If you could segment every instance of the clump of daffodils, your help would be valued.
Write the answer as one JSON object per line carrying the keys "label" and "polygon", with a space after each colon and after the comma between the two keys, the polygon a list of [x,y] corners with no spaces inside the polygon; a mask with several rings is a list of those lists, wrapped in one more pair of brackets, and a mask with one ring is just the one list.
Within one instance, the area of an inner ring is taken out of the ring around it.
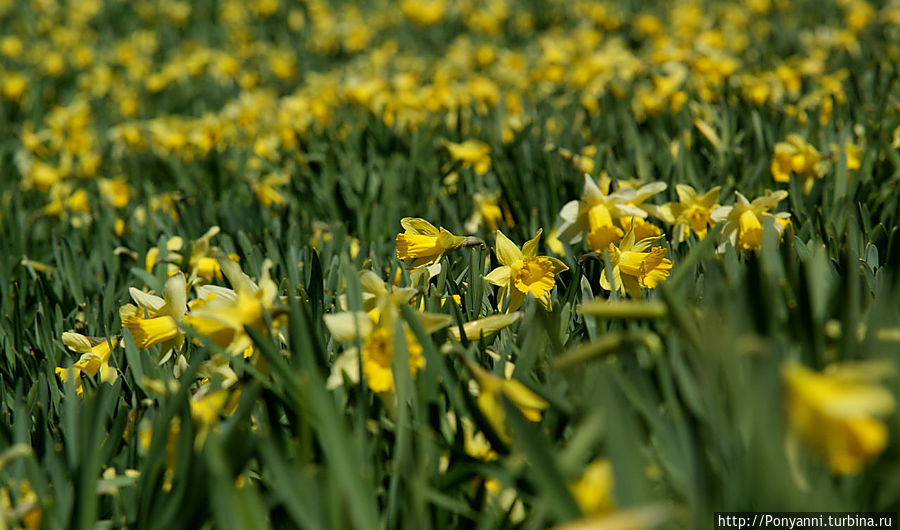
{"label": "clump of daffodils", "polygon": [[660,235],[660,231],[656,226],[645,221],[651,209],[643,204],[646,199],[665,190],[668,186],[662,182],[653,182],[637,188],[623,187],[610,193],[611,179],[603,178],[600,185],[585,173],[585,183],[581,198],[567,203],[559,213],[560,223],[556,231],[556,237],[561,241],[573,245],[586,236],[588,247],[594,251],[603,251],[612,243],[618,243],[627,229],[635,229],[641,238]]}
{"label": "clump of daffodils", "polygon": [[542,232],[539,228],[534,238],[526,242],[521,249],[509,240],[501,231],[497,231],[495,254],[502,265],[490,272],[484,279],[488,282],[501,288],[498,294],[498,309],[503,307],[506,312],[513,312],[521,306],[527,293],[533,295],[548,312],[551,308],[550,292],[554,288],[556,275],[569,269],[566,265],[556,258],[537,255],[537,246]]}

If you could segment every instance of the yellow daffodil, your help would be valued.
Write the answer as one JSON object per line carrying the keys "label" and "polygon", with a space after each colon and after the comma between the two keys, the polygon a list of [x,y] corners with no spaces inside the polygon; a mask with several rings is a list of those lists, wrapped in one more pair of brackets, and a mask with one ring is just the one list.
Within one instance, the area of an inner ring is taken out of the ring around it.
{"label": "yellow daffodil", "polygon": [[848,363],[829,366],[823,373],[813,371],[799,364],[791,362],[782,366],[782,377],[784,382],[788,421],[791,431],[822,456],[833,472],[844,475],[859,473],[865,465],[877,457],[886,447],[888,439],[888,427],[876,418],[892,412],[895,405],[892,393],[874,381],[891,372],[890,367],[869,363]]}
{"label": "yellow daffodil", "polygon": [[[844,154],[846,158],[846,166],[848,170],[853,171],[857,170],[861,167],[862,157],[862,151],[861,147],[852,142],[847,141],[844,147]],[[837,144],[830,144],[830,150],[835,160],[839,160],[841,153],[841,147]]]}
{"label": "yellow daffodil", "polygon": [[714,187],[704,194],[700,195],[693,187],[683,184],[677,184],[676,191],[679,201],[665,204],[659,207],[657,211],[657,217],[667,223],[675,225],[675,234],[679,242],[686,240],[693,231],[700,239],[704,238],[709,227],[713,225],[712,212],[720,206],[717,204],[720,186]]}
{"label": "yellow daffodil", "polygon": [[109,365],[111,353],[110,347],[116,348],[118,341],[117,336],[109,339],[102,337],[89,337],[73,332],[64,332],[62,338],[63,343],[74,352],[82,354],[78,361],[69,368],[56,368],[55,372],[63,382],[67,381],[70,377],[74,378],[74,383],[76,391],[79,396],[83,396],[83,390],[81,374],[85,373],[94,378],[99,372],[101,382],[112,384],[117,378],[118,374],[117,370]]}
{"label": "yellow daffodil", "polygon": [[195,448],[201,449],[211,429],[216,425],[220,417],[232,414],[237,406],[241,393],[240,388],[230,389],[221,388],[214,390],[208,384],[201,386],[199,390],[194,393],[189,401],[190,413],[197,430],[195,437]]}
{"label": "yellow daffodil", "polygon": [[145,271],[152,273],[156,264],[162,262],[167,264],[167,274],[170,276],[178,271],[182,256],[178,253],[182,248],[184,244],[184,240],[179,236],[174,236],[165,240],[165,244],[166,254],[160,258],[160,247],[152,247],[147,251],[144,261]]}
{"label": "yellow daffodil", "polygon": [[[325,323],[335,340],[339,342],[362,340],[362,348],[350,347],[335,360],[331,375],[326,383],[327,388],[336,388],[342,384],[346,375],[351,382],[358,382],[360,376],[358,367],[360,363],[368,385],[374,392],[391,392],[394,388],[394,378],[392,369],[395,341],[395,324],[399,314],[386,298],[379,312],[380,317],[377,323],[369,314],[362,312],[345,312],[324,316]],[[404,335],[410,372],[413,377],[426,365],[422,347],[406,323],[401,324]],[[449,325],[453,319],[448,315],[419,312],[416,313],[427,333],[431,333]]]}
{"label": "yellow daffodil", "polygon": [[723,249],[726,242],[737,248],[747,250],[755,250],[760,248],[762,240],[763,226],[767,224],[779,235],[783,232],[785,224],[789,222],[790,214],[786,212],[773,213],[769,211],[788,195],[787,191],[779,190],[774,192],[768,191],[765,195],[750,202],[739,192],[735,192],[735,203],[730,206],[720,206],[713,211],[711,217],[715,222],[724,224],[721,234],[723,241],[719,248],[720,253]]}
{"label": "yellow daffodil", "polygon": [[[11,528],[30,530],[37,530],[42,527],[42,514],[41,500],[26,478],[19,483],[11,479],[0,488],[0,522],[5,529],[9,523]],[[10,489],[15,493],[16,502],[14,506],[10,496]]]}
{"label": "yellow daffodil", "polygon": [[508,212],[504,215],[503,211],[499,205],[500,191],[493,193],[475,193],[473,197],[475,204],[475,209],[472,215],[466,222],[464,227],[467,233],[476,233],[484,222],[491,233],[498,229],[499,224],[505,220],[509,226],[514,226]]}
{"label": "yellow daffodil", "polygon": [[424,219],[408,217],[401,219],[401,226],[406,230],[396,236],[396,253],[399,260],[414,259],[410,269],[416,269],[424,265],[431,265],[436,263],[447,253],[464,245],[481,244],[481,240],[455,235],[443,228],[439,229]]}
{"label": "yellow daffodil", "polygon": [[501,266],[490,272],[485,278],[487,282],[500,287],[497,300],[499,306],[509,313],[514,311],[520,307],[526,294],[531,293],[548,312],[551,308],[550,293],[555,284],[555,274],[568,270],[567,266],[556,258],[536,255],[537,247],[542,232],[540,228],[533,239],[525,243],[521,250],[504,235],[501,231],[497,230],[496,246],[495,251]]}
{"label": "yellow daffodil", "polygon": [[816,178],[820,178],[827,172],[828,166],[821,153],[801,136],[797,134],[789,134],[784,142],[776,143],[771,163],[771,171],[773,178],[776,182],[789,182],[791,173],[796,174],[801,179],[804,191],[809,192]]}
{"label": "yellow daffodil", "polygon": [[599,459],[589,463],[585,468],[584,472],[579,479],[569,484],[569,488],[584,515],[589,516],[600,514],[611,510],[616,506],[613,498],[614,488],[614,481],[612,465],[607,459]]}
{"label": "yellow daffodil", "polygon": [[[188,261],[190,273],[189,282],[193,284],[198,281],[204,282],[210,282],[216,279],[223,280],[222,270],[219,264],[218,259],[220,252],[219,248],[210,244],[211,239],[220,232],[219,226],[212,226],[204,235],[193,241],[191,248],[191,255]],[[228,254],[228,258],[234,262],[239,261],[238,255],[232,254]]]}
{"label": "yellow daffodil", "polygon": [[589,247],[596,251],[605,250],[609,243],[617,242],[623,235],[622,225],[617,222],[624,218],[636,218],[643,219],[647,217],[649,208],[642,204],[646,199],[665,190],[667,185],[661,182],[650,183],[636,189],[623,187],[613,193],[609,193],[611,181],[603,178],[602,187],[585,173],[585,184],[581,199],[568,202],[559,213],[560,224],[557,228],[557,237],[563,242],[570,244],[578,243],[587,232]]}
{"label": "yellow daffodil", "polygon": [[98,179],[98,186],[103,199],[114,208],[125,208],[129,203],[131,195],[131,189],[127,182],[121,178],[115,179]]}
{"label": "yellow daffodil", "polygon": [[471,139],[460,143],[456,143],[444,140],[443,144],[447,149],[453,159],[462,162],[465,167],[472,167],[475,172],[480,175],[487,173],[491,166],[490,147],[482,141]]}
{"label": "yellow daffodil", "polygon": [[496,433],[505,441],[509,441],[510,437],[506,425],[506,415],[503,401],[505,397],[531,422],[541,422],[543,411],[548,408],[548,403],[519,381],[497,376],[489,372],[468,359],[464,359],[465,364],[472,374],[478,388],[477,402],[480,410]]}
{"label": "yellow daffodil", "polygon": [[612,267],[613,282],[608,278],[606,269],[601,273],[600,282],[601,286],[607,290],[617,289],[623,295],[627,293],[634,298],[642,298],[642,288],[652,289],[667,278],[673,265],[672,261],[666,258],[666,250],[660,247],[653,246],[660,238],[646,238],[636,242],[634,233],[631,229],[623,238],[619,245],[610,245],[608,249],[610,263]]}
{"label": "yellow daffodil", "polygon": [[187,286],[185,278],[180,271],[169,277],[163,287],[163,298],[134,288],[129,289],[132,298],[137,305],[127,304],[121,307],[119,312],[123,327],[128,329],[138,348],[146,349],[160,343],[166,360],[173,349],[180,350],[184,342],[184,333],[179,327],[187,309]]}
{"label": "yellow daffodil", "polygon": [[458,417],[451,411],[447,411],[446,416],[451,431],[454,435],[457,434],[458,425],[462,427],[464,450],[466,454],[476,459],[487,461],[492,461],[497,459],[498,455],[482,432],[478,430],[474,423],[468,417]]}

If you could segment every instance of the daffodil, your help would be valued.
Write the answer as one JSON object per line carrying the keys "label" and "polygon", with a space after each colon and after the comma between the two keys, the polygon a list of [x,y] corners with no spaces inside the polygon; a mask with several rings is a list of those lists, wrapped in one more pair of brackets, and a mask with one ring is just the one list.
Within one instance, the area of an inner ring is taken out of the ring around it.
{"label": "daffodil", "polygon": [[453,159],[462,162],[464,166],[472,167],[475,172],[480,175],[487,173],[491,166],[490,147],[482,141],[471,139],[460,143],[456,143],[444,140],[443,144],[447,149]]}
{"label": "daffodil", "polygon": [[[339,342],[362,341],[362,348],[350,347],[335,360],[331,375],[326,383],[327,388],[336,388],[342,384],[345,376],[354,382],[359,381],[359,366],[360,362],[368,385],[375,392],[391,392],[394,388],[393,362],[395,343],[395,326],[398,316],[398,312],[387,299],[383,299],[383,305],[378,310],[379,318],[377,322],[368,314],[363,312],[344,312],[324,316],[325,323],[335,340]],[[413,378],[426,365],[422,346],[404,321],[401,326],[406,347],[410,372]],[[418,312],[416,314],[428,334],[449,325],[452,319],[449,315]]]}
{"label": "daffodil", "polygon": [[679,242],[686,240],[693,231],[700,239],[704,238],[709,227],[713,225],[712,212],[720,206],[717,204],[720,186],[715,186],[706,193],[701,195],[691,186],[684,184],[677,184],[676,191],[679,201],[665,204],[658,208],[657,215],[664,222],[675,225],[675,234]]}
{"label": "daffodil", "polygon": [[568,202],[559,213],[560,224],[557,228],[557,237],[563,242],[570,244],[578,243],[587,232],[589,246],[596,251],[605,250],[609,243],[617,242],[623,235],[622,225],[618,221],[624,218],[646,218],[650,209],[642,204],[648,197],[666,190],[667,184],[660,182],[649,183],[636,189],[623,187],[610,194],[611,181],[607,178],[602,179],[601,186],[585,173],[585,183],[581,199]]}
{"label": "daffodil", "polygon": [[468,359],[463,360],[475,380],[478,390],[477,402],[480,410],[496,433],[505,441],[509,441],[510,437],[506,424],[506,417],[504,399],[509,400],[523,415],[528,420],[534,422],[540,422],[542,418],[542,412],[548,408],[548,402],[536,394],[523,384],[515,379],[500,377],[489,372]]}
{"label": "daffodil", "polygon": [[605,268],[601,274],[600,281],[601,286],[607,290],[617,289],[622,294],[628,294],[635,298],[642,298],[642,288],[652,289],[667,278],[673,265],[672,261],[666,258],[666,249],[652,245],[660,241],[659,237],[642,239],[636,242],[633,230],[629,230],[618,245],[610,245],[608,249],[610,264],[612,268],[612,281],[610,281]]}
{"label": "daffodil", "polygon": [[789,183],[791,173],[795,174],[801,179],[804,191],[809,192],[816,178],[820,178],[826,173],[828,166],[821,153],[801,136],[797,134],[789,134],[784,142],[780,142],[775,145],[775,150],[770,165],[773,178],[776,182]]}
{"label": "daffodil", "polygon": [[[857,170],[861,167],[862,157],[862,150],[860,146],[852,142],[847,141],[844,145],[844,152],[846,163],[846,168],[851,171]],[[841,154],[841,147],[837,144],[830,144],[830,150],[835,160],[839,159]]]}
{"label": "daffodil", "polygon": [[492,232],[497,230],[500,223],[506,218],[507,224],[512,225],[508,212],[505,217],[503,211],[499,205],[500,191],[493,193],[475,193],[473,197],[475,208],[474,212],[466,222],[464,227],[467,232],[472,233],[477,232],[483,223],[487,226],[488,230]]}
{"label": "daffodil", "polygon": [[262,266],[262,276],[258,285],[243,273],[238,264],[226,256],[220,255],[217,260],[222,271],[233,286],[233,290],[217,289],[213,298],[191,310],[190,314],[185,318],[185,323],[201,334],[209,337],[231,355],[243,354],[246,358],[252,355],[253,340],[246,331],[245,325],[262,332],[268,332],[266,313],[272,317],[273,332],[278,333],[285,324],[285,314],[278,310],[277,305],[280,301],[277,284],[270,279],[271,260],[265,259]]}
{"label": "daffodil", "polygon": [[396,253],[399,260],[413,259],[412,270],[425,265],[431,265],[436,263],[447,253],[464,245],[481,244],[481,241],[470,237],[457,236],[442,227],[439,229],[424,219],[408,217],[401,219],[401,226],[406,230],[396,236]]}
{"label": "daffodil", "polygon": [[222,415],[231,415],[237,406],[241,393],[240,388],[229,389],[223,388],[214,389],[207,383],[201,386],[191,397],[189,404],[191,417],[196,427],[195,448],[199,449],[202,447],[210,431],[217,423]]}
{"label": "daffodil", "polygon": [[[193,284],[199,281],[206,283],[216,279],[223,280],[222,270],[218,261],[218,257],[221,252],[219,248],[211,245],[211,239],[220,232],[219,226],[212,226],[209,230],[200,237],[192,242],[191,249],[191,254],[188,261],[189,270],[190,272],[189,283]],[[228,254],[228,258],[235,262],[239,261],[238,255],[232,254]]]}
{"label": "daffodil", "polygon": [[256,180],[251,183],[251,187],[256,195],[257,199],[264,208],[271,208],[273,205],[280,206],[287,204],[287,200],[282,194],[280,188],[290,183],[290,176],[284,172],[271,172]]}
{"label": "daffodil", "polygon": [[56,368],[55,372],[63,382],[73,377],[76,391],[79,396],[83,395],[83,390],[81,374],[85,373],[94,378],[99,372],[101,382],[112,384],[117,378],[118,374],[117,370],[109,365],[111,353],[110,347],[115,348],[118,343],[118,337],[113,337],[108,339],[104,337],[89,337],[73,332],[64,332],[62,338],[63,343],[74,352],[82,354],[79,360],[69,368]]}
{"label": "daffodil", "polygon": [[526,242],[521,250],[504,235],[501,231],[497,231],[495,251],[501,266],[490,272],[484,279],[488,282],[501,288],[498,294],[498,306],[505,308],[506,313],[513,312],[521,306],[526,294],[532,294],[546,310],[550,310],[551,304],[550,293],[555,284],[555,275],[568,270],[567,266],[556,258],[536,255],[537,247],[542,232],[539,228],[534,238]]}
{"label": "daffodil", "polygon": [[[5,477],[4,484],[0,489],[0,524],[4,524],[3,528],[7,528],[7,524],[12,528],[30,530],[36,530],[42,527],[42,521],[43,513],[41,500],[27,479],[23,479],[21,483]],[[14,506],[10,496],[10,488],[15,494],[16,502]]]}
{"label": "daffodil", "polygon": [[844,475],[856,474],[883,451],[888,442],[888,427],[877,417],[887,415],[895,409],[893,394],[875,381],[891,372],[889,367],[872,363],[846,363],[829,366],[822,374],[790,361],[782,367],[782,378],[784,382],[788,422],[792,432],[822,456],[833,472]]}
{"label": "daffodil", "polygon": [[477,429],[473,421],[465,417],[461,417],[460,422],[463,433],[463,447],[467,455],[480,460],[489,461],[497,460],[498,455],[482,432]]}
{"label": "daffodil", "polygon": [[785,225],[789,222],[790,214],[786,212],[772,213],[768,210],[773,209],[779,202],[788,196],[788,191],[779,190],[774,192],[768,191],[765,195],[750,202],[739,192],[735,191],[735,203],[730,206],[721,206],[713,210],[711,217],[716,223],[724,223],[721,235],[724,241],[719,248],[720,253],[723,249],[726,241],[736,248],[747,250],[754,250],[760,248],[762,240],[763,227],[768,224],[779,236],[783,231]]}
{"label": "daffodil", "polygon": [[145,271],[152,273],[156,264],[163,262],[167,264],[167,275],[170,276],[178,271],[182,258],[179,252],[182,248],[184,244],[183,238],[179,236],[174,236],[165,240],[164,246],[166,253],[164,256],[160,257],[161,252],[160,247],[151,247],[147,252],[144,259]]}
{"label": "daffodil", "polygon": [[614,489],[614,481],[612,465],[607,459],[599,459],[589,463],[580,478],[568,485],[584,516],[591,516],[607,512],[613,509],[615,504],[613,497]]}
{"label": "daffodil", "polygon": [[[187,309],[187,285],[183,273],[178,272],[169,277],[162,288],[163,298],[134,288],[129,289],[130,294],[137,306],[127,304],[121,307],[119,312],[123,327],[128,329],[138,348],[145,349],[161,343],[163,353],[168,354],[174,349],[180,350],[184,342],[184,333],[179,327]],[[169,357],[165,354],[164,359]]]}

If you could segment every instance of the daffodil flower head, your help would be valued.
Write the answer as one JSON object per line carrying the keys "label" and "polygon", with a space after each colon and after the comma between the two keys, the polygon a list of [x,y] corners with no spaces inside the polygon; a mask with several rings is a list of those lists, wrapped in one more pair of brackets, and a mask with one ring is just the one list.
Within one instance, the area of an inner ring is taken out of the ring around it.
{"label": "daffodil flower head", "polygon": [[693,231],[701,239],[705,237],[709,227],[715,224],[711,213],[720,206],[717,203],[721,186],[714,187],[704,194],[700,195],[693,187],[683,184],[677,184],[676,191],[679,201],[665,204],[659,207],[657,217],[667,223],[675,225],[677,238],[679,242],[685,241]]}
{"label": "daffodil flower head", "polygon": [[120,308],[120,316],[123,326],[128,329],[139,349],[146,349],[161,343],[165,361],[173,349],[180,350],[184,342],[184,333],[179,327],[187,309],[187,285],[183,273],[177,272],[168,278],[163,287],[163,298],[134,288],[129,289],[132,298],[137,305],[127,304]]}
{"label": "daffodil flower head", "polygon": [[258,286],[241,270],[239,265],[221,253],[217,259],[222,271],[233,287],[233,294],[226,294],[220,291],[218,296],[194,310],[188,316],[186,323],[200,333],[208,336],[232,355],[243,354],[246,358],[253,354],[253,340],[246,331],[245,326],[249,326],[262,332],[268,332],[266,317],[267,312],[272,318],[273,332],[277,334],[286,323],[283,312],[279,314],[276,305],[279,301],[277,285],[270,278],[271,260],[265,259],[262,265],[262,273]]}
{"label": "daffodil flower head", "polygon": [[504,235],[501,231],[497,231],[495,251],[501,266],[490,272],[484,279],[488,282],[501,288],[498,294],[498,305],[505,308],[505,312],[513,312],[521,306],[526,294],[532,294],[548,312],[551,308],[550,293],[555,284],[555,275],[569,268],[557,258],[536,255],[537,247],[542,232],[539,228],[534,238],[525,243],[521,250]]}
{"label": "daffodil flower head", "polygon": [[601,272],[600,285],[607,290],[617,289],[620,293],[629,295],[638,299],[642,297],[642,288],[653,289],[666,279],[673,265],[672,261],[666,258],[666,249],[653,245],[660,241],[661,237],[646,238],[636,242],[633,229],[627,232],[618,246],[610,245],[609,250],[609,258],[612,271],[612,282],[608,276],[606,269]]}
{"label": "daffodil flower head", "polygon": [[446,415],[449,426],[454,435],[457,434],[458,425],[462,427],[463,441],[463,446],[466,454],[476,459],[487,461],[492,461],[497,460],[498,456],[497,452],[493,449],[483,432],[479,431],[473,421],[466,417],[457,417],[452,411],[448,411]]}
{"label": "daffodil flower head", "polygon": [[718,251],[723,251],[726,242],[739,249],[748,250],[757,250],[761,247],[762,241],[763,227],[768,225],[780,236],[783,232],[785,225],[789,222],[790,214],[786,212],[773,213],[769,212],[782,200],[788,196],[788,192],[783,190],[769,191],[762,197],[749,201],[740,193],[735,190],[735,203],[730,206],[721,206],[712,211],[711,218],[718,223],[724,223],[721,234],[724,240]]}
{"label": "daffodil flower head", "polygon": [[179,253],[183,246],[184,242],[180,236],[175,236],[166,239],[164,247],[166,251],[165,255],[160,257],[161,251],[159,247],[151,247],[146,253],[144,262],[146,271],[152,273],[156,264],[163,262],[167,264],[167,275],[170,276],[176,273],[179,269],[179,265],[182,261],[182,257]]}
{"label": "daffodil flower head", "polygon": [[788,362],[781,369],[784,384],[788,422],[792,432],[822,457],[833,472],[843,475],[857,474],[887,446],[888,430],[885,424],[877,418],[893,412],[895,403],[891,392],[876,383],[877,379],[893,373],[892,366],[876,363],[844,363],[830,366],[821,374],[794,362]]}
{"label": "daffodil flower head", "polygon": [[609,210],[605,204],[599,203],[591,207],[588,213],[588,219],[589,231],[587,235],[587,243],[589,248],[594,251],[602,251],[608,248],[610,244],[618,243],[624,234],[621,228],[615,225]]}
{"label": "daffodil flower head", "polygon": [[[391,311],[385,311],[377,324],[368,313],[360,312],[344,312],[325,316],[324,321],[335,340],[341,342],[356,340],[362,341],[362,349],[353,347],[346,350],[334,363],[331,375],[326,383],[327,388],[336,388],[343,383],[345,374],[352,382],[359,382],[358,364],[362,364],[362,370],[370,389],[379,393],[394,391],[393,363],[395,348],[397,323],[396,316],[390,318]],[[400,327],[404,335],[398,339],[404,340],[408,357],[408,365],[413,378],[426,364],[421,344],[404,321]],[[427,334],[450,325],[452,320],[450,315],[416,312],[416,317],[420,320]]]}
{"label": "daffodil flower head", "polygon": [[809,192],[816,178],[821,178],[828,170],[828,164],[819,151],[798,134],[789,134],[784,142],[780,142],[776,144],[770,167],[773,178],[776,182],[789,183],[791,173],[796,174],[801,180],[805,192]]}
{"label": "daffodil flower head", "polygon": [[452,158],[461,162],[466,166],[472,167],[475,172],[480,175],[487,173],[491,166],[490,149],[488,145],[478,140],[471,139],[460,143],[455,143],[444,139],[442,144],[446,147]]}
{"label": "daffodil flower head", "polygon": [[439,229],[424,219],[408,217],[401,219],[401,226],[406,230],[396,236],[396,253],[399,260],[414,259],[411,268],[415,269],[424,265],[431,265],[437,263],[445,254],[466,244],[471,244],[475,242],[474,238],[467,238],[455,235],[443,228]]}
{"label": "daffodil flower head", "polygon": [[503,400],[507,399],[531,422],[541,422],[543,411],[549,407],[548,403],[522,383],[514,379],[496,376],[468,359],[464,358],[464,362],[475,380],[478,388],[477,402],[480,410],[496,433],[505,441],[509,441],[510,437],[506,425],[506,416]]}
{"label": "daffodil flower head", "polygon": [[[211,245],[211,239],[220,232],[219,226],[212,226],[204,235],[193,241],[191,248],[191,255],[188,261],[190,269],[189,284],[202,283],[208,283],[214,280],[224,280],[221,267],[218,262],[218,257],[221,252],[219,248]],[[239,261],[238,255],[233,254],[229,254],[228,258],[235,262]]]}
{"label": "daffodil flower head", "polygon": [[590,516],[600,514],[611,510],[615,507],[614,496],[614,479],[611,461],[604,459],[597,459],[588,464],[580,478],[568,485],[583,514]]}
{"label": "daffodil flower head", "polygon": [[83,387],[80,375],[84,372],[94,378],[99,372],[101,383],[113,383],[118,377],[118,371],[109,365],[111,353],[110,347],[115,348],[118,343],[118,337],[108,338],[104,337],[89,337],[73,332],[64,332],[61,340],[68,348],[83,355],[68,369],[59,367],[54,371],[64,383],[70,378],[74,378],[75,390],[79,396],[83,396]]}
{"label": "daffodil flower head", "polygon": [[508,225],[512,225],[512,220],[509,216],[508,211],[505,216],[503,211],[499,205],[500,191],[493,193],[475,193],[473,199],[475,206],[474,212],[466,222],[464,227],[467,233],[476,233],[483,223],[487,225],[488,230],[492,232],[497,230],[500,223],[506,219]]}

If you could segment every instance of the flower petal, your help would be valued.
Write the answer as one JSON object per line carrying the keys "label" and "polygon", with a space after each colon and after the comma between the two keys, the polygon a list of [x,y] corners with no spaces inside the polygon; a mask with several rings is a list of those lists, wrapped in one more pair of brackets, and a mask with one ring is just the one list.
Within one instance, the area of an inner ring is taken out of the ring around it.
{"label": "flower petal", "polygon": [[504,265],[510,266],[522,260],[523,259],[523,255],[520,249],[505,236],[499,229],[497,232],[495,250],[498,260]]}
{"label": "flower petal", "polygon": [[336,341],[340,342],[351,341],[357,338],[364,338],[370,335],[374,327],[374,323],[367,313],[359,311],[357,312],[344,312],[326,315],[322,316],[326,326]]}
{"label": "flower petal", "polygon": [[408,232],[419,235],[438,235],[439,231],[437,228],[426,220],[421,218],[405,217],[400,222],[402,227]]}

